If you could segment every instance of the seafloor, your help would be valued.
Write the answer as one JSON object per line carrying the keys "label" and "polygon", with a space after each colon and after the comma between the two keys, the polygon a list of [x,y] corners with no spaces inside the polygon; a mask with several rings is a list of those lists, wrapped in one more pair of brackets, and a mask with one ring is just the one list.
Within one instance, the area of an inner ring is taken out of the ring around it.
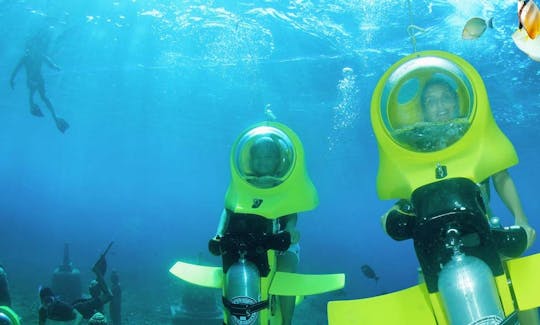
{"label": "seafloor", "polygon": [[[185,283],[169,274],[165,269],[162,276],[149,276],[145,278],[124,276],[121,281],[122,289],[122,324],[144,325],[149,324],[174,324],[170,306],[177,306],[182,303],[184,293],[192,291]],[[38,289],[33,279],[26,278],[24,273],[8,274],[12,299],[12,306],[22,319],[22,324],[38,324],[38,310],[39,306]],[[340,299],[340,292],[336,292],[306,297],[302,303],[296,307],[293,324],[298,325],[319,325],[327,324],[326,305],[328,301]],[[202,324],[200,320],[193,318],[192,324]],[[108,315],[108,306],[106,306],[104,315]],[[213,291],[219,298],[219,290]],[[46,324],[53,324],[58,323],[49,321]]]}

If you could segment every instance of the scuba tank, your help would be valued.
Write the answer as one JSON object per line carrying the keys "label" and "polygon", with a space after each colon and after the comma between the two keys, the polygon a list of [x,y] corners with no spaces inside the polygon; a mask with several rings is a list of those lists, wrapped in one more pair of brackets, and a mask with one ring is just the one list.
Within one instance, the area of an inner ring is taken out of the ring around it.
{"label": "scuba tank", "polygon": [[82,283],[79,269],[73,267],[70,259],[68,243],[64,244],[64,250],[63,263],[56,268],[52,277],[52,290],[65,301],[74,301],[81,298],[82,294]]}
{"label": "scuba tank", "polygon": [[244,255],[241,255],[240,259],[235,263],[230,266],[225,276],[224,289],[224,296],[223,300],[227,316],[227,324],[244,325],[256,324],[258,320],[258,310],[262,309],[260,299],[261,295],[260,278],[259,270],[255,264],[245,259]]}
{"label": "scuba tank", "polygon": [[444,265],[439,275],[438,286],[445,309],[449,319],[449,323],[453,325],[492,325],[500,324],[504,319],[504,315],[499,298],[491,269],[481,259],[463,254],[460,249],[461,243],[459,239],[459,232],[454,229],[447,230],[447,248],[453,249],[453,253],[449,262]]}

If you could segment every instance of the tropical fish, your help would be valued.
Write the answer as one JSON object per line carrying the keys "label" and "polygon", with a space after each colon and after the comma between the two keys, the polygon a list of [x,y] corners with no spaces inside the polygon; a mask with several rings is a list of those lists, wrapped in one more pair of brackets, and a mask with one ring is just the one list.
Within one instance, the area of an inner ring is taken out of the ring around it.
{"label": "tropical fish", "polygon": [[483,18],[475,17],[468,20],[465,25],[462,32],[462,38],[466,40],[470,40],[478,38],[483,34],[488,27],[493,29],[492,18],[490,18],[487,22]]}
{"label": "tropical fish", "polygon": [[524,28],[531,39],[535,39],[540,32],[540,11],[538,7],[533,0],[518,0],[518,11],[519,29]]}
{"label": "tropical fish", "polygon": [[365,264],[361,266],[361,270],[362,272],[367,278],[375,280],[375,282],[378,282],[379,278],[376,274],[375,272],[369,265]]}
{"label": "tropical fish", "polygon": [[517,47],[535,61],[540,62],[540,37],[535,39],[531,39],[525,29],[521,27],[521,29],[516,30],[512,36],[512,38]]}

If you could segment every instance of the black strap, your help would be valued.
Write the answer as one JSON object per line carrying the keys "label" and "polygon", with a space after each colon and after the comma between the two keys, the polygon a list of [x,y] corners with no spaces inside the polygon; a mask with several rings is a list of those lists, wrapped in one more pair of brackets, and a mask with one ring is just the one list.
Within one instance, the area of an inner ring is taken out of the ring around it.
{"label": "black strap", "polygon": [[247,317],[249,318],[252,314],[264,309],[269,306],[268,300],[258,302],[253,304],[233,303],[226,298],[227,297],[222,297],[223,304],[226,309],[230,312],[230,314],[236,317]]}

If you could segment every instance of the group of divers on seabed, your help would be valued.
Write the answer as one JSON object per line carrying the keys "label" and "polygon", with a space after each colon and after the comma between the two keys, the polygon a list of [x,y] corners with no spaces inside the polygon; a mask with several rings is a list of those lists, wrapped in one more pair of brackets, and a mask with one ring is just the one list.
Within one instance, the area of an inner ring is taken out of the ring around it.
{"label": "group of divers on seabed", "polygon": [[[56,268],[53,274],[51,286],[40,286],[39,290],[40,306],[38,312],[38,325],[48,325],[49,321],[67,323],[76,325],[84,323],[90,325],[121,325],[121,288],[118,273],[114,270],[110,274],[111,288],[106,284],[105,277],[107,269],[106,255],[113,243],[111,242],[104,253],[100,255],[92,270],[97,277],[90,282],[87,295],[82,295],[81,276],[80,271],[72,265],[69,255],[69,246],[65,244],[63,263]],[[0,325],[17,325],[27,323],[15,311],[12,307],[12,301],[7,278],[7,273],[4,266],[0,264]],[[105,315],[105,304],[109,304],[109,320]]]}
{"label": "group of divers on seabed", "polygon": [[[470,64],[458,56],[443,51],[425,51],[409,55],[392,65],[381,78],[373,94],[371,105],[371,122],[378,143],[379,165],[376,185],[379,198],[398,200],[382,218],[383,230],[397,241],[412,239],[419,264],[420,280],[417,285],[384,295],[354,300],[330,301],[327,306],[328,324],[447,324],[456,325],[489,324],[539,324],[537,308],[540,304],[540,279],[536,275],[540,265],[540,254],[520,257],[535,239],[535,232],[528,222],[513,182],[507,169],[519,162],[514,147],[494,122],[483,80]],[[178,261],[168,271],[193,285],[222,289],[222,315],[219,320],[225,324],[292,324],[294,307],[306,296],[342,289],[345,284],[345,274],[300,274],[296,272],[299,259],[299,232],[296,227],[298,213],[314,209],[318,204],[317,192],[306,170],[302,143],[296,134],[284,124],[269,120],[253,125],[242,132],[232,147],[230,158],[231,177],[217,233],[209,242],[209,252],[222,258],[222,266],[208,266]],[[490,182],[515,219],[515,225],[504,227],[490,209]],[[0,310],[0,324],[18,324],[14,312],[3,305]]]}

